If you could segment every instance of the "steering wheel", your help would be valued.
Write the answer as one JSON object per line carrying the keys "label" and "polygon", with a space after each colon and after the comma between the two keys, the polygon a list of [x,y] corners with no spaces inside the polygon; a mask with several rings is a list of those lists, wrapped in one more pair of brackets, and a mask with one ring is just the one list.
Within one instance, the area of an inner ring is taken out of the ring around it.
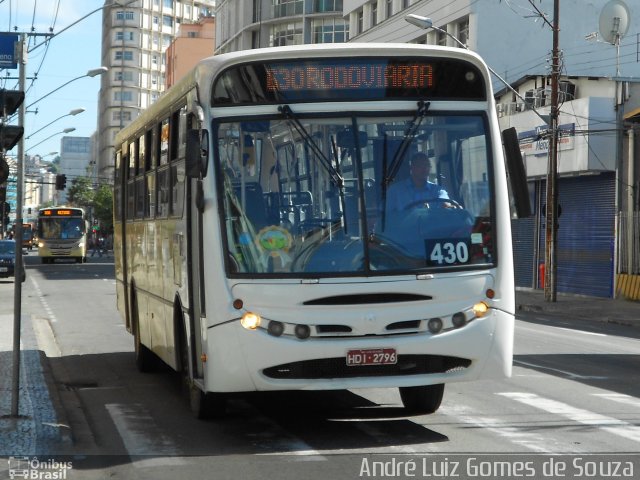
{"label": "steering wheel", "polygon": [[[424,208],[431,208],[429,204],[436,203],[441,203],[443,208],[450,208],[463,209],[462,205],[458,202],[452,199],[436,197],[436,198],[413,201],[404,207],[404,210],[410,210],[420,206]],[[450,205],[444,205],[448,203]]]}

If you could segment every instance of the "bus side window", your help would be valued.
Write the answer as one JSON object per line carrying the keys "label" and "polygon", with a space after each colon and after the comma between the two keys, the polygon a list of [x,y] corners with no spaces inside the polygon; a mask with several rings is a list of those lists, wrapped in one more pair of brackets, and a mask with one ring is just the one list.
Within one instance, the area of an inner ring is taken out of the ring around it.
{"label": "bus side window", "polygon": [[167,217],[169,212],[170,192],[170,186],[169,182],[170,178],[170,171],[168,167],[161,167],[157,173],[157,181],[158,195],[156,207],[157,207],[156,212],[158,217]]}

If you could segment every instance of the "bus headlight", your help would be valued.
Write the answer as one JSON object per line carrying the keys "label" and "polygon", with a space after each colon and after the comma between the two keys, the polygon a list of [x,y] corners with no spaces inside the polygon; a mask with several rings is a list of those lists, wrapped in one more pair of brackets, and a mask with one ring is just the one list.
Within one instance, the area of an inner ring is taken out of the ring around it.
{"label": "bus headlight", "polygon": [[472,309],[473,309],[474,315],[478,318],[485,316],[488,312],[490,308],[488,304],[483,301],[482,301],[475,304]]}
{"label": "bus headlight", "polygon": [[242,317],[240,321],[241,325],[246,329],[251,330],[255,330],[260,326],[261,322],[261,317],[257,314],[250,312],[246,312]]}

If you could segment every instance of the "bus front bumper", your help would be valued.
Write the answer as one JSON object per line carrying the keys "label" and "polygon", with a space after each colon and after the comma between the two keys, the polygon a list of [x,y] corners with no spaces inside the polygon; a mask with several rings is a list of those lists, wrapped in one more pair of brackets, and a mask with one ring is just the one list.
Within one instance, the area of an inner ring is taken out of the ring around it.
{"label": "bus front bumper", "polygon": [[[354,337],[310,338],[305,340],[271,336],[264,330],[247,330],[236,321],[209,328],[207,360],[205,367],[205,388],[209,391],[229,392],[279,390],[323,390],[415,386],[489,378],[503,378],[511,375],[513,328],[513,316],[494,310],[486,317],[472,321],[463,328],[435,335],[427,334]],[[395,351],[398,360],[395,364],[374,366],[348,365],[347,358],[353,352],[371,352],[374,348],[384,352]]]}

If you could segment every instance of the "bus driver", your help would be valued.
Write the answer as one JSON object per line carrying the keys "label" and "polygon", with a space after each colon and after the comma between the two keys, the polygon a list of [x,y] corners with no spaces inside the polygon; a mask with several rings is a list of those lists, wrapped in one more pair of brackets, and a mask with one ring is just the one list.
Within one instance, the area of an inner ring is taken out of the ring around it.
{"label": "bus driver", "polygon": [[[449,200],[449,196],[446,190],[439,185],[428,180],[431,167],[431,163],[426,153],[422,152],[417,152],[412,157],[410,161],[410,176],[406,179],[392,184],[389,188],[387,195],[387,208],[391,211],[401,211],[412,205],[417,205],[421,201],[427,202],[439,199]],[[448,206],[448,202],[443,202],[443,206]]]}

